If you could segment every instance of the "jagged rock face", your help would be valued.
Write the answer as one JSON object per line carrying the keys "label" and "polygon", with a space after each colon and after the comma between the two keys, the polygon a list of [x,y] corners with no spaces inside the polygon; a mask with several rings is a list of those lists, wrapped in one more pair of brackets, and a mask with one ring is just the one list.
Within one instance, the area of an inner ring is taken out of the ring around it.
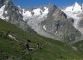
{"label": "jagged rock face", "polygon": [[81,21],[80,20],[78,26],[83,28],[83,20],[82,18]]}
{"label": "jagged rock face", "polygon": [[67,42],[72,42],[76,40],[79,40],[81,36],[81,33],[74,28],[73,24],[74,20],[72,18],[68,19],[66,15],[67,14],[65,14],[59,9],[55,6],[54,5],[51,9],[49,14],[48,15],[47,19],[46,20],[42,22],[42,24],[44,27],[44,29],[50,33],[51,33],[58,37],[58,39],[64,41],[65,40]]}
{"label": "jagged rock face", "polygon": [[0,0],[0,8],[4,5],[10,3],[12,1],[8,0]]}
{"label": "jagged rock face", "polygon": [[83,34],[83,18],[79,21],[77,29]]}
{"label": "jagged rock face", "polygon": [[51,7],[50,10],[49,15],[48,13],[48,18],[53,17],[55,21],[56,20],[59,19],[63,19],[67,18],[66,14],[64,14],[59,8],[58,9],[55,5]]}
{"label": "jagged rock face", "polygon": [[34,32],[35,31],[31,29],[27,24],[27,23],[24,22],[22,18],[24,17],[19,13],[19,11],[18,7],[14,5],[11,1],[12,0],[0,0],[0,7],[3,7],[3,11],[1,12],[3,12],[2,16],[3,18],[1,19],[5,19],[7,21],[12,23],[26,31],[32,32],[30,31]]}

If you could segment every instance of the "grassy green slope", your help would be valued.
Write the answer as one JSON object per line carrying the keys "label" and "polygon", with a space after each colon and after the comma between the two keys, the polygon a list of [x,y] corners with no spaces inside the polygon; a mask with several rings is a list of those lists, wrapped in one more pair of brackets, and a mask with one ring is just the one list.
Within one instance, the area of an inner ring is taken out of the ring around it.
{"label": "grassy green slope", "polygon": [[[14,25],[4,21],[0,19],[0,33],[3,32],[1,33],[5,34],[8,32],[6,31],[11,31],[11,34],[16,37],[16,38],[19,42],[16,41],[10,38],[4,38],[4,36],[0,37],[0,60],[8,60],[6,59],[13,60],[49,60],[64,59],[83,59],[83,54],[79,51],[77,50],[76,52],[75,50],[71,48],[71,46],[65,43],[63,43],[59,41],[47,38],[44,37],[36,34],[31,34],[22,30]],[[34,47],[36,46],[36,42],[40,42],[40,44],[42,48],[43,49],[38,49],[33,51],[29,51],[24,49],[24,45],[27,40],[28,39],[30,39],[31,40],[30,47]]]}
{"label": "grassy green slope", "polygon": [[83,54],[83,40],[82,40],[80,41],[79,41],[73,44],[72,45],[76,47],[79,53],[79,55],[83,55],[82,52]]}

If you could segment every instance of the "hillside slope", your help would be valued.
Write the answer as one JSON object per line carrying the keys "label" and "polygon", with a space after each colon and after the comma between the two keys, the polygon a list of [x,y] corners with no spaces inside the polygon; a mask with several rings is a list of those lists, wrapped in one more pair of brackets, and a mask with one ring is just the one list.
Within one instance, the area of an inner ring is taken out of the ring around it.
{"label": "hillside slope", "polygon": [[[0,60],[48,60],[63,59],[83,59],[83,54],[79,51],[74,49],[69,45],[65,43],[63,43],[59,41],[48,38],[46,38],[42,36],[35,34],[29,33],[22,30],[14,25],[9,23],[5,21],[0,19]],[[29,39],[31,40],[30,47],[34,47],[35,49],[36,45],[36,42],[40,42],[40,47],[41,45],[42,49],[37,49],[33,51],[29,51],[24,49],[24,45],[27,40],[28,39]],[[9,33],[17,39],[15,40],[8,37],[5,37],[5,35],[9,30],[11,33]]]}

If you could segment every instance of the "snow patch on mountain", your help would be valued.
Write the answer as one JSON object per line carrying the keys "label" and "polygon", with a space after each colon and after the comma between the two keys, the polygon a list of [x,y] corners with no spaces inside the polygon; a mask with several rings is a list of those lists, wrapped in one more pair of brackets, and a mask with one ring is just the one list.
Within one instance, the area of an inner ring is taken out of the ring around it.
{"label": "snow patch on mountain", "polygon": [[[29,16],[28,19],[30,20],[26,20],[28,25],[33,28],[36,32],[40,34],[41,24],[42,21],[46,18],[47,18],[47,15],[49,12],[47,7],[44,7],[45,10],[44,11],[38,8],[33,10],[32,12],[34,12],[34,13],[31,18]],[[41,11],[41,12],[40,13],[40,11]]]}
{"label": "snow patch on mountain", "polygon": [[5,13],[6,14],[8,14],[6,10]]}
{"label": "snow patch on mountain", "polygon": [[23,13],[23,20],[26,21],[24,20],[28,19],[28,17],[32,17],[32,15],[30,11],[25,11],[25,9],[22,9],[23,11],[22,15]]}
{"label": "snow patch on mountain", "polygon": [[49,13],[48,8],[46,7],[43,8],[46,10],[42,11],[41,9],[42,13],[39,17],[38,19],[42,18],[44,20],[43,16],[44,17],[46,18],[48,13]]}
{"label": "snow patch on mountain", "polygon": [[41,15],[42,11],[40,8],[35,9],[33,11],[34,15]]}
{"label": "snow patch on mountain", "polygon": [[44,30],[46,30],[45,24],[43,27]]}
{"label": "snow patch on mountain", "polygon": [[44,7],[44,9],[45,9],[43,13],[46,14],[49,12],[47,7]]}
{"label": "snow patch on mountain", "polygon": [[[22,12],[23,20],[26,21],[28,19],[32,19],[36,17],[39,19],[42,18],[48,14],[48,12],[49,12],[47,7],[44,7],[45,10],[43,11],[42,9],[38,8],[34,9],[31,11],[23,9],[22,8]],[[19,8],[20,8],[20,7],[19,6]]]}
{"label": "snow patch on mountain", "polygon": [[0,10],[0,17],[1,19],[5,19],[3,15],[4,11],[5,5],[1,7]]}

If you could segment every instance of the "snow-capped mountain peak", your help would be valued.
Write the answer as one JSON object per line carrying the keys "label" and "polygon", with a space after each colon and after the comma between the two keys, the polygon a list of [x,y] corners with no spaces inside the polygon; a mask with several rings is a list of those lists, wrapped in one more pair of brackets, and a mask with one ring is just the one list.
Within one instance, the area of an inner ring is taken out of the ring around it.
{"label": "snow-capped mountain peak", "polygon": [[79,3],[77,1],[73,4],[75,5],[79,5]]}
{"label": "snow-capped mountain peak", "polygon": [[80,4],[76,2],[72,5],[67,7],[66,7],[64,11],[68,11],[73,13],[77,13],[82,11],[82,8]]}
{"label": "snow-capped mountain peak", "polygon": [[76,1],[75,4],[73,8],[73,12],[81,12],[82,11],[81,6],[82,5],[79,5]]}
{"label": "snow-capped mountain peak", "polygon": [[83,12],[83,4],[80,4],[76,2],[72,5],[70,6],[68,6],[64,9],[61,10],[66,14],[68,18],[73,18],[74,20],[73,26],[78,30],[80,29],[78,29],[79,25],[78,27],[79,22],[82,18]]}

